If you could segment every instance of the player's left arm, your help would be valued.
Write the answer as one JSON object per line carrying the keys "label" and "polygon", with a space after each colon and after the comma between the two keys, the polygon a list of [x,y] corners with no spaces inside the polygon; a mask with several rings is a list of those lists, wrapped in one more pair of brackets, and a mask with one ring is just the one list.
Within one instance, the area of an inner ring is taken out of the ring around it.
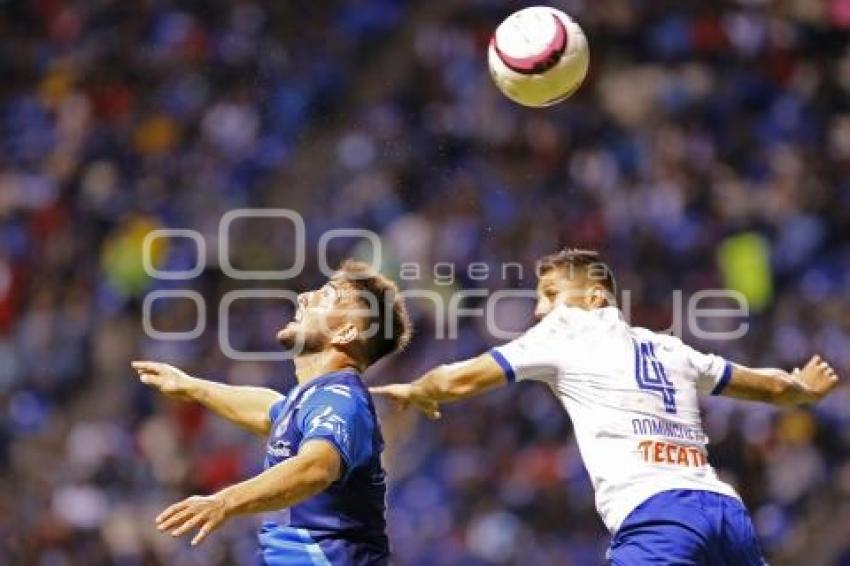
{"label": "player's left arm", "polygon": [[790,373],[780,369],[766,368],[750,368],[736,364],[732,364],[731,376],[728,383],[722,391],[722,395],[738,399],[767,402],[778,405],[794,405],[814,403],[828,395],[838,384],[839,379],[833,368],[824,360],[817,355],[812,357],[804,367]]}
{"label": "player's left arm", "polygon": [[410,384],[396,384],[370,388],[373,393],[385,396],[392,400],[401,410],[411,405],[432,419],[440,418],[439,403],[456,401],[476,396],[507,384],[508,380],[503,366],[499,364],[491,353],[485,353],[474,358],[456,363],[441,365],[431,370]]}
{"label": "player's left arm", "polygon": [[336,481],[345,482],[353,471],[367,464],[373,456],[373,436],[375,424],[366,400],[352,388],[344,385],[334,385],[315,392],[302,405],[296,417],[302,440],[296,455],[252,478],[207,497],[191,497],[168,508],[157,519],[157,527],[177,537],[193,529],[199,529],[192,541],[193,545],[200,542],[228,518],[234,515],[277,510],[292,506],[321,492]]}
{"label": "player's left arm", "polygon": [[303,443],[298,454],[250,479],[224,489],[210,496],[192,496],[169,507],[156,518],[157,529],[177,537],[197,528],[197,532],[191,542],[193,546],[199,544],[208,535],[219,527],[229,518],[235,515],[272,511],[292,506],[321,492],[341,477],[343,466],[338,450],[329,443],[321,440],[314,440]]}

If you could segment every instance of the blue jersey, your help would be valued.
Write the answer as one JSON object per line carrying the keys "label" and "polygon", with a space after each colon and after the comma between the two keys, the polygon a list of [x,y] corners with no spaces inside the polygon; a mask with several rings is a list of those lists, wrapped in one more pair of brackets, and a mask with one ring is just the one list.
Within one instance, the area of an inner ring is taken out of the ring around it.
{"label": "blue jersey", "polygon": [[341,477],[324,491],[288,509],[268,515],[259,533],[262,562],[273,566],[319,565],[360,565],[387,564],[389,552],[385,520],[385,475],[380,458],[383,447],[383,441],[371,397],[359,375],[353,369],[326,374],[292,390],[285,399],[273,405],[270,411],[272,430],[266,448],[265,469],[276,465],[297,454],[303,442],[319,439],[333,445],[340,455],[342,462]]}

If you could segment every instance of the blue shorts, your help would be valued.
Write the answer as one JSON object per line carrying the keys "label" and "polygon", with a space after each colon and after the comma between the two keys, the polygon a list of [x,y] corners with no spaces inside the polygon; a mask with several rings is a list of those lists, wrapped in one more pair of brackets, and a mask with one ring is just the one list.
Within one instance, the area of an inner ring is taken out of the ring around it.
{"label": "blue shorts", "polygon": [[612,566],[630,566],[647,564],[720,566],[724,565],[745,566],[765,564],[752,522],[742,503],[734,498],[712,492],[695,490],[671,490],[656,494],[641,504],[629,514],[613,538],[607,556]]}

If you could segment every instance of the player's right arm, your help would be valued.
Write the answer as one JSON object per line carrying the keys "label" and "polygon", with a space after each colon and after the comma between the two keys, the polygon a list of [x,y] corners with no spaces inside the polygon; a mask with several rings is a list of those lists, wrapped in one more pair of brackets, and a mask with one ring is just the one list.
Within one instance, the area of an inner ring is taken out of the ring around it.
{"label": "player's right arm", "polygon": [[436,367],[412,383],[372,388],[372,392],[388,397],[400,408],[413,406],[430,418],[440,418],[439,404],[449,402],[473,397],[518,380],[533,379],[545,380],[555,375],[559,355],[563,354],[565,344],[568,340],[558,332],[561,323],[558,317],[549,316],[514,340],[469,360]]}
{"label": "player's right arm", "polygon": [[156,388],[165,395],[178,400],[198,402],[222,417],[258,435],[266,436],[270,431],[271,423],[269,412],[272,406],[284,397],[273,389],[247,386],[233,386],[193,377],[179,369],[167,364],[148,361],[134,361],[131,365],[137,371],[141,382]]}
{"label": "player's right arm", "polygon": [[813,356],[803,368],[790,373],[780,369],[764,368],[750,368],[736,364],[732,364],[731,378],[722,392],[723,395],[738,399],[766,402],[778,405],[797,405],[817,402],[830,393],[838,383],[838,377],[832,367],[818,356]]}
{"label": "player's right arm", "polygon": [[468,360],[439,366],[429,371],[414,382],[406,384],[396,384],[371,388],[371,392],[388,397],[401,409],[411,405],[430,418],[440,418],[439,403],[456,401],[482,394],[506,384],[507,380],[504,369],[489,352]]}

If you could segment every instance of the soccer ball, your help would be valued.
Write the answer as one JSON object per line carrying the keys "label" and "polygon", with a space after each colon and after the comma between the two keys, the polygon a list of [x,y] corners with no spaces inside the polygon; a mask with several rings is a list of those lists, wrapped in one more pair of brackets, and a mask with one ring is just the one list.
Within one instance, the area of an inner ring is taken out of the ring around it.
{"label": "soccer ball", "polygon": [[520,10],[510,15],[499,25],[491,39],[488,51],[488,60],[490,73],[497,87],[511,100],[528,107],[543,107],[555,104],[571,96],[581,85],[586,75],[589,62],[589,51],[586,38],[580,26],[562,11],[547,6],[536,6]]}

